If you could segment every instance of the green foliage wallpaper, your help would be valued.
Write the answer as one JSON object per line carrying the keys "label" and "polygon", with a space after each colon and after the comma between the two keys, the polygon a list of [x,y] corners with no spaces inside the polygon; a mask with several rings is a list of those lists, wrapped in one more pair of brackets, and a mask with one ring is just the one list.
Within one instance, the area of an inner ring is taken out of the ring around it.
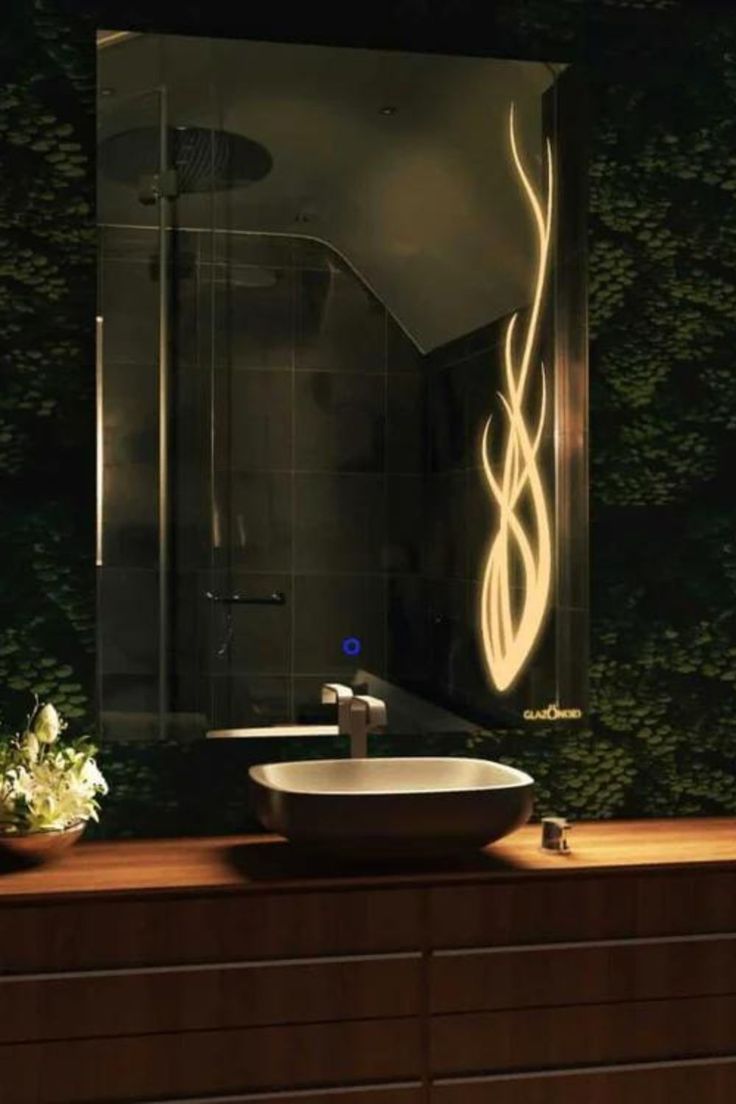
{"label": "green foliage wallpaper", "polygon": [[[367,8],[360,35],[309,10],[269,27],[267,14],[226,16],[224,5],[210,4],[205,28],[200,4],[66,4],[61,0],[10,0],[0,50],[0,498],[3,522],[0,579],[0,712],[6,730],[23,720],[32,691],[53,699],[77,729],[94,724],[94,410],[94,32],[95,25],[382,45],[381,21],[391,15],[392,43],[447,51],[483,48],[500,56],[571,60],[587,68],[593,117],[590,181],[592,720],[590,730],[491,733],[463,749],[526,767],[538,781],[538,810],[582,818],[736,813],[736,499],[732,480],[736,456],[736,24],[725,7],[668,0],[506,0],[483,6],[484,32],[478,32],[479,7],[468,2],[399,2]],[[243,777],[237,748],[105,746],[100,759],[112,786],[100,830],[109,834],[234,830],[243,826]]]}

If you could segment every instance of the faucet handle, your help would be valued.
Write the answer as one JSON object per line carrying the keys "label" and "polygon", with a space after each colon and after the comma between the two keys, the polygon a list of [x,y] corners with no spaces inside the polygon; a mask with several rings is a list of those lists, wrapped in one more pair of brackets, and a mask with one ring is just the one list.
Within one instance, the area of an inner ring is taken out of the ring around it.
{"label": "faucet handle", "polygon": [[343,702],[351,700],[354,696],[352,688],[346,686],[338,683],[324,683],[321,689],[321,700],[322,704],[339,704]]}
{"label": "faucet handle", "polygon": [[368,730],[381,727],[387,723],[387,713],[385,701],[370,695],[355,695],[350,704],[351,715],[361,716]]}

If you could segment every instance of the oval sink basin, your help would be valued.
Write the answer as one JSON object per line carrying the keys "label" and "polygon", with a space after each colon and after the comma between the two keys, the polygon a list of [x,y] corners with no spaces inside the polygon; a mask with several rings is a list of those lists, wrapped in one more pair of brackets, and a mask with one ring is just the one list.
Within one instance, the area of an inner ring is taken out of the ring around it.
{"label": "oval sink basin", "polygon": [[524,824],[531,814],[533,778],[518,769],[478,758],[375,758],[282,762],[249,768],[255,813],[263,826],[295,842],[341,849],[358,845],[367,850],[421,849],[440,850],[482,846],[500,838]]}

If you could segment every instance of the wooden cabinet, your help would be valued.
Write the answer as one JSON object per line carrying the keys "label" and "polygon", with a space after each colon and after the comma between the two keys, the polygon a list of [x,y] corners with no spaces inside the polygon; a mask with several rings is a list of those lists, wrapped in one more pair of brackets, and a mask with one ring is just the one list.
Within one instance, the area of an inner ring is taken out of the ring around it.
{"label": "wooden cabinet", "polygon": [[618,1002],[649,1001],[736,993],[736,935],[698,935],[642,939],[636,938],[587,943],[572,943],[433,952],[430,961],[431,1012],[438,1013],[505,1010]]}
{"label": "wooden cabinet", "polygon": [[420,938],[420,902],[415,892],[400,890],[368,891],[268,894],[250,892],[242,895],[193,895],[106,897],[105,892],[62,903],[4,905],[0,895],[0,972],[78,970],[123,967],[213,963],[246,959],[264,959],[416,949]]}
{"label": "wooden cabinet", "polygon": [[438,1076],[470,1073],[555,1068],[691,1058],[728,1053],[736,1041],[736,996],[695,998],[688,1002],[674,1001],[610,1002],[594,1005],[541,1008],[433,1017],[431,1027],[431,1071]]}
{"label": "wooden cabinet", "polygon": [[654,937],[736,931],[736,869],[711,871],[704,864],[694,881],[691,866],[679,871],[637,873],[624,869],[602,874],[586,873],[571,878],[542,876],[490,884],[444,887],[431,890],[429,903],[432,945],[437,948],[554,943],[650,936]]}
{"label": "wooden cabinet", "polygon": [[576,1070],[572,1072],[558,1071],[543,1074],[458,1081],[433,1085],[429,1104],[731,1104],[736,1097],[736,1060],[715,1060],[665,1064],[653,1063],[648,1067],[598,1069],[593,1071]]}
{"label": "wooden cabinet", "polygon": [[1,983],[5,1002],[0,1014],[0,1042],[54,1039],[78,1039],[164,1032],[186,1032],[244,1027],[417,1016],[420,1012],[421,957],[420,953],[277,961],[272,963],[232,962],[219,965],[161,967],[21,976]]}
{"label": "wooden cabinet", "polygon": [[[143,1104],[200,1100],[317,1104],[680,1104],[730,1104],[736,1092],[736,833],[729,823],[731,855],[719,834],[719,862],[708,863],[708,839],[701,841],[701,862],[656,864],[657,848],[670,846],[672,833],[708,827],[632,825],[628,866],[595,861],[608,846],[600,826],[577,826],[575,864],[538,853],[532,827],[505,842],[503,861],[361,869],[295,866],[289,848],[273,840],[271,861],[264,866],[265,842],[259,837],[258,875],[223,862],[234,841],[88,845],[47,871],[0,875],[0,1101],[4,1104]],[[630,859],[632,851],[646,854],[646,868]],[[596,845],[585,851],[586,830]]]}
{"label": "wooden cabinet", "polygon": [[109,1102],[143,1102],[281,1088],[349,1086],[372,1081],[410,1081],[421,1076],[420,1024],[418,1018],[407,1018],[230,1030],[163,1033],[11,1045],[0,1049],[0,1084],[13,1086],[12,1104],[101,1104]]}

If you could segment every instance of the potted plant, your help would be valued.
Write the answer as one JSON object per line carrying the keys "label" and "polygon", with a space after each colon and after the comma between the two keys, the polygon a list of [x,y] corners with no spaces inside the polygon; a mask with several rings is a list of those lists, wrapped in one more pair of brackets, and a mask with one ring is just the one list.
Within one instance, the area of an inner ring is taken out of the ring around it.
{"label": "potted plant", "polygon": [[72,844],[81,836],[89,819],[98,820],[98,795],[107,793],[108,787],[94,759],[96,749],[84,738],[63,743],[59,738],[66,725],[51,703],[41,704],[37,701],[23,732],[12,737],[0,736],[0,851],[31,862],[45,861]]}

